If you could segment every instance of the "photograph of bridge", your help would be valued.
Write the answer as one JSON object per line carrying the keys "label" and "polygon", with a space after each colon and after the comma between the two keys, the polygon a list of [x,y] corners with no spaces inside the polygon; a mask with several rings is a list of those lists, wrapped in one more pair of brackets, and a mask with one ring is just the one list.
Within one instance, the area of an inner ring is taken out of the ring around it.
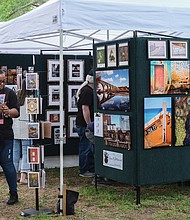
{"label": "photograph of bridge", "polygon": [[129,79],[129,70],[127,69],[121,69],[117,70],[111,70],[97,71],[96,74],[96,89],[98,98],[97,107],[99,109],[103,110],[124,111],[126,112],[130,110],[130,104]]}

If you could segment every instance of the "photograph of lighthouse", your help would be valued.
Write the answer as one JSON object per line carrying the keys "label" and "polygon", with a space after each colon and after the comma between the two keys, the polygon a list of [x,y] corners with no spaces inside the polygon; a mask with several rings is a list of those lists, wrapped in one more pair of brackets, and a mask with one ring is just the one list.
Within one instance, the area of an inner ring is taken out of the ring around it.
{"label": "photograph of lighthouse", "polygon": [[158,97],[154,98],[144,98],[144,148],[147,149],[155,147],[160,147],[171,146],[172,123],[171,113],[172,109],[171,102],[171,97]]}
{"label": "photograph of lighthouse", "polygon": [[127,112],[130,110],[130,106],[129,99],[130,101],[129,82],[129,70],[127,69],[121,69],[117,70],[112,70],[96,71],[96,88],[98,99],[97,104],[97,108],[102,110],[106,110],[121,111]]}

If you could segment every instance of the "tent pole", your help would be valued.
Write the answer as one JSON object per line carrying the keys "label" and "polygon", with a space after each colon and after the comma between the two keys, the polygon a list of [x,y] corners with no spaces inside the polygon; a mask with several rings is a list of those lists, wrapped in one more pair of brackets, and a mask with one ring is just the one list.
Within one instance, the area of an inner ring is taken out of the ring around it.
{"label": "tent pole", "polygon": [[60,107],[59,105],[60,113],[60,215],[64,214],[63,213],[62,206],[63,208],[63,145],[64,141],[63,134],[63,120],[64,116],[63,111],[63,76],[64,78],[63,69],[63,31],[61,27],[60,30],[60,54],[59,58],[60,62]]}

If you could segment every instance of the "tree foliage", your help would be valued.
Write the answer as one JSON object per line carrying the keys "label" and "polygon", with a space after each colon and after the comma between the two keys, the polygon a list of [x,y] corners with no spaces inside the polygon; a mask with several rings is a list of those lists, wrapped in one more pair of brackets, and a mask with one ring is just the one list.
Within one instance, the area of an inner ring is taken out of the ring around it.
{"label": "tree foliage", "polygon": [[7,21],[11,19],[15,18],[21,15],[26,13],[26,12],[30,11],[35,8],[46,2],[48,0],[0,0],[0,21]]}

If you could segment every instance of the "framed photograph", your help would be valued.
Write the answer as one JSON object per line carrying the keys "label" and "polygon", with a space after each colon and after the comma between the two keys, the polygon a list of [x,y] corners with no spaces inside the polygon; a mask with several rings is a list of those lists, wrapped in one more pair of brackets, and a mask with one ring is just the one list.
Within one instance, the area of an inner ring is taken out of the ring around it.
{"label": "framed photograph", "polygon": [[48,85],[48,93],[49,91],[48,104],[50,106],[59,106],[60,100],[60,86],[58,85]]}
{"label": "framed photograph", "polygon": [[107,48],[107,66],[110,67],[116,67],[116,44],[112,45],[108,45]]}
{"label": "framed photograph", "polygon": [[48,72],[47,81],[51,82],[55,81],[59,81],[60,79],[60,61],[58,60],[47,60],[47,68]]}
{"label": "framed photograph", "polygon": [[149,40],[148,43],[148,58],[151,59],[166,59],[167,57],[167,53],[166,46],[167,42],[165,41],[157,41]]}
{"label": "framed photograph", "polygon": [[39,164],[40,162],[40,148],[38,147],[28,147],[27,150],[27,162],[30,164]]}
{"label": "framed photograph", "polygon": [[71,138],[78,138],[79,137],[77,132],[76,123],[76,115],[72,115],[68,116],[68,128],[69,126],[68,133],[68,137]]}
{"label": "framed photograph", "polygon": [[[61,128],[57,127],[53,129],[55,130],[53,132],[54,136],[54,143],[55,145],[60,144],[60,129]],[[64,139],[63,140],[63,144],[66,144],[66,129],[64,126],[63,131],[63,135]]]}
{"label": "framed photograph", "polygon": [[31,188],[40,188],[40,173],[38,172],[28,172],[28,187]]}
{"label": "framed photograph", "polygon": [[84,81],[84,60],[68,60],[68,72],[69,70],[68,77],[68,81],[72,81],[77,82],[75,81],[82,82]]}
{"label": "framed photograph", "polygon": [[26,99],[25,97],[26,105],[26,113],[29,114],[39,114],[39,98],[31,98],[27,97]]}
{"label": "framed photograph", "polygon": [[38,90],[39,86],[39,77],[37,73],[26,73],[26,90]]}
{"label": "framed photograph", "polygon": [[97,47],[97,68],[105,68],[105,46],[100,46],[102,47]]}
{"label": "framed photograph", "polygon": [[39,123],[35,122],[33,123],[28,123],[28,138],[31,139],[39,139],[40,134],[39,131],[39,126],[40,128]]}
{"label": "framed photograph", "polygon": [[[58,110],[46,110],[46,120],[52,123],[50,124],[53,126],[59,126],[60,122],[60,111]],[[65,124],[65,120],[64,119],[65,117],[62,118],[63,124]],[[63,112],[64,114],[66,113],[64,112]]]}
{"label": "framed photograph", "polygon": [[128,42],[124,42],[126,43],[122,43],[118,44],[118,58],[119,66],[126,66],[124,65],[128,66],[129,64],[129,53],[128,46]]}
{"label": "framed photograph", "polygon": [[80,85],[69,85],[68,88],[68,112],[76,112],[78,111],[77,106],[77,99],[76,94]]}
{"label": "framed photograph", "polygon": [[188,52],[187,48],[188,44],[187,41],[170,41],[170,58],[177,59],[187,59],[188,57]]}

